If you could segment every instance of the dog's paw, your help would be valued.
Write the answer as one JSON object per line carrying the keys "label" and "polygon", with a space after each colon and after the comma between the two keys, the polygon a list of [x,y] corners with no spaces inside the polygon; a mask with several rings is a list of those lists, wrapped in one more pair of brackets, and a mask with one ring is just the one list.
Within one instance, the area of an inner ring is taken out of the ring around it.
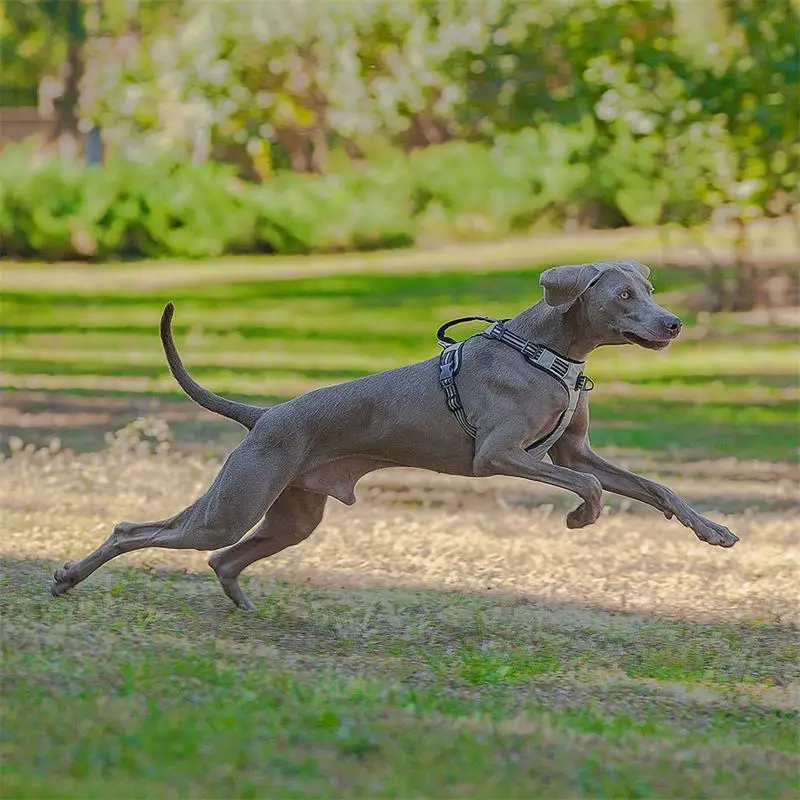
{"label": "dog's paw", "polygon": [[725,526],[701,517],[697,522],[691,526],[697,537],[702,541],[713,546],[720,546],[725,548],[729,548],[735,545],[740,539]]}
{"label": "dog's paw", "polygon": [[55,570],[52,577],[51,588],[51,594],[56,597],[66,593],[76,582],[71,576],[71,572],[76,562],[68,561],[60,568]]}
{"label": "dog's paw", "polygon": [[596,521],[600,515],[603,507],[603,490],[600,481],[592,475],[581,475],[586,484],[584,489],[580,492],[583,502],[576,508],[567,514],[566,520],[567,528],[576,529],[590,525]]}
{"label": "dog's paw", "polygon": [[241,610],[247,612],[256,612],[257,608],[251,600],[245,595],[239,603],[237,603],[237,607]]}
{"label": "dog's paw", "polygon": [[567,527],[571,529],[578,529],[593,524],[599,516],[601,508],[583,502],[580,506],[568,513],[566,520]]}

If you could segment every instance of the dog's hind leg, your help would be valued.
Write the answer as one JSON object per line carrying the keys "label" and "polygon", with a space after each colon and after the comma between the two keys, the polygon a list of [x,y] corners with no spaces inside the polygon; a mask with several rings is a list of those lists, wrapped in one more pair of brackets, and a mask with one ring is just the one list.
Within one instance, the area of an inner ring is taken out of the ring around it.
{"label": "dog's hind leg", "polygon": [[327,495],[309,492],[295,487],[287,487],[271,506],[261,523],[251,535],[233,546],[212,555],[208,563],[214,570],[226,594],[237,606],[254,611],[254,606],[244,594],[238,582],[238,575],[252,563],[275,554],[306,539],[317,527],[322,519],[327,499]]}
{"label": "dog's hind leg", "polygon": [[230,455],[210,488],[192,505],[172,517],[161,521],[137,523],[125,522],[119,523],[104,543],[81,561],[68,563],[54,573],[51,590],[54,595],[61,595],[86,578],[108,561],[122,554],[148,547],[207,550],[216,550],[234,544],[255,525],[281,493],[296,467],[299,456],[288,443],[269,447],[267,453],[263,444],[250,434]]}

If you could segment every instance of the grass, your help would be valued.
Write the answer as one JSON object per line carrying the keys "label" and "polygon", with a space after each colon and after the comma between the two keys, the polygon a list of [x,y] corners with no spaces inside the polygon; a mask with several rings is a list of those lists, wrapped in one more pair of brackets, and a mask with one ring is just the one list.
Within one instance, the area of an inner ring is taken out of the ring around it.
{"label": "grass", "polygon": [[[16,679],[4,685],[4,797],[211,796],[566,796],[579,797],[733,796],[790,797],[796,786],[797,712],[749,698],[738,687],[783,681],[797,650],[789,633],[769,626],[720,626],[630,619],[611,636],[601,634],[605,613],[586,614],[577,629],[541,624],[530,605],[431,593],[312,590],[274,584],[253,620],[211,608],[220,602],[212,587],[180,576],[116,572],[107,598],[96,591],[74,601],[57,603],[42,597],[34,564],[6,564],[5,606],[14,640],[4,655],[7,673]],[[687,696],[673,696],[660,688],[678,680]],[[686,687],[703,687],[696,700]]]}
{"label": "grass", "polygon": [[[254,619],[215,608],[221,600],[207,580],[129,570],[113,573],[105,597],[97,589],[76,600],[56,602],[42,596],[36,563],[6,563],[3,612],[10,622],[6,636],[4,702],[4,797],[132,797],[385,796],[588,797],[730,796],[790,797],[797,787],[797,713],[743,690],[784,683],[798,655],[791,631],[764,625],[730,626],[629,618],[610,635],[602,631],[608,613],[584,612],[579,625],[540,620],[530,603],[427,592],[318,590],[271,584]],[[667,692],[677,681],[685,695]]]}
{"label": "grass", "polygon": [[[127,267],[110,270],[112,281],[88,281],[59,290],[48,289],[44,268],[31,268],[27,287],[21,268],[12,268],[11,286],[2,296],[2,385],[8,406],[25,424],[6,423],[6,432],[40,443],[58,434],[70,448],[91,449],[102,445],[104,430],[129,420],[157,401],[174,401],[182,396],[166,370],[157,336],[157,321],[166,299],[177,301],[176,336],[193,375],[217,391],[254,402],[277,402],[307,390],[436,355],[434,333],[441,321],[470,312],[506,317],[541,297],[537,279],[544,265],[485,270],[475,267],[438,272],[427,269],[416,254],[416,273],[379,272],[372,259],[364,270],[304,277],[253,269],[260,279],[246,281],[232,261],[233,281],[222,263],[215,275],[191,284],[182,265],[162,267],[156,286]],[[715,318],[710,326],[689,313],[685,338],[663,355],[630,348],[607,348],[592,356],[589,372],[599,384],[592,399],[593,441],[600,449],[612,446],[698,458],[732,455],[752,459],[797,460],[797,348],[794,328],[753,324],[743,336],[735,319]],[[234,444],[235,434],[227,424],[193,414],[185,403],[165,406],[174,414],[178,438],[213,444],[217,452]],[[699,286],[699,275],[685,268],[663,268],[655,271],[655,284],[680,312],[681,298]],[[102,423],[82,425],[75,417],[90,410]],[[62,424],[48,424],[48,412],[61,411]],[[58,284],[58,267],[48,272]],[[142,264],[144,276],[154,270]]]}

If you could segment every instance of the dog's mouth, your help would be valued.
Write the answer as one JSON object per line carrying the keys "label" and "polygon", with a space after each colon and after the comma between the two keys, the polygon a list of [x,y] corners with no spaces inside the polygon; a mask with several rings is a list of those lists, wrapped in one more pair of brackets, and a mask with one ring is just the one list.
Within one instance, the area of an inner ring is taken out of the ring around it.
{"label": "dog's mouth", "polygon": [[671,338],[663,339],[649,339],[638,335],[630,331],[620,331],[620,335],[628,342],[652,350],[662,350],[669,346],[672,340]]}

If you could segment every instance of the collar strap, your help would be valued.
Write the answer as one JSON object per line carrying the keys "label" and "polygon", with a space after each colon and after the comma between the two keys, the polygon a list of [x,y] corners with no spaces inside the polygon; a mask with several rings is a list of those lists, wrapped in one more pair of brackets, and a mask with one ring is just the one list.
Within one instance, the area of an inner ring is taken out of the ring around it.
{"label": "collar strap", "polygon": [[458,423],[468,436],[476,439],[477,429],[469,422],[455,381],[455,377],[461,369],[462,361],[462,350],[465,342],[455,342],[445,346],[440,356],[439,364],[440,372],[440,385],[444,392],[448,408],[455,416]]}

